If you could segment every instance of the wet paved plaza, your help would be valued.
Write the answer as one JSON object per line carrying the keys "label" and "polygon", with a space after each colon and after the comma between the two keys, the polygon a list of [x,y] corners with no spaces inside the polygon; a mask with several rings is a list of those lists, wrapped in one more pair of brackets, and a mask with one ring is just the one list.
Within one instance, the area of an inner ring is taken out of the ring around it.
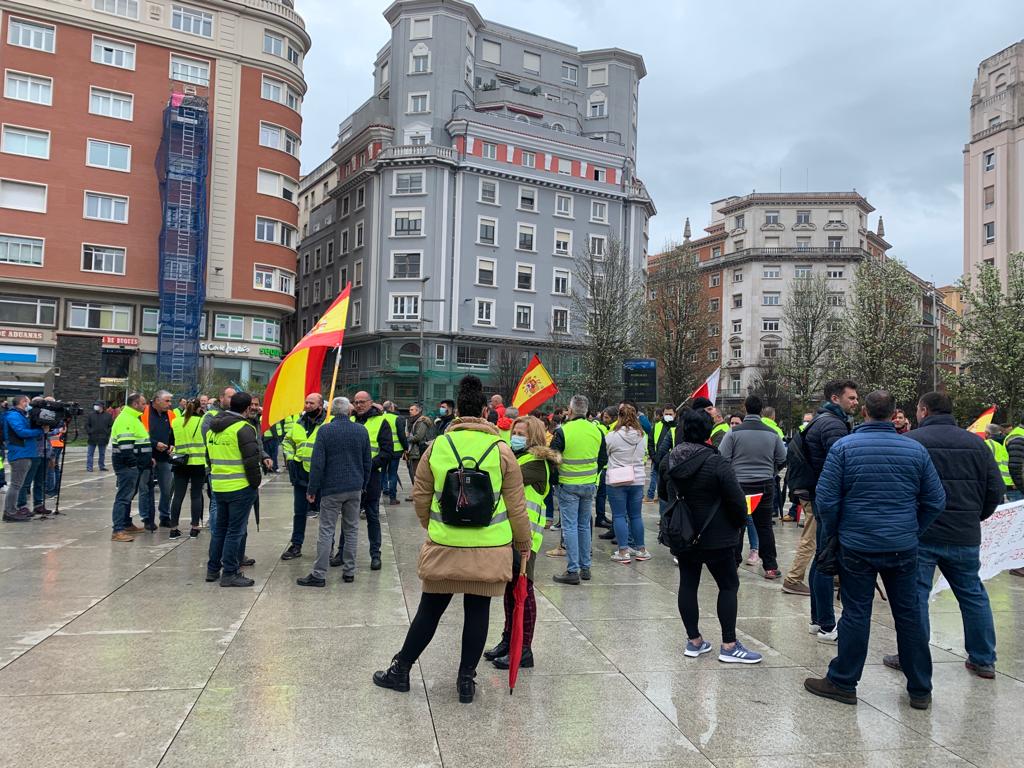
{"label": "wet paved plaza", "polygon": [[[738,631],[745,645],[766,655],[760,666],[723,665],[713,653],[695,660],[683,657],[684,634],[676,608],[676,570],[667,551],[653,542],[654,507],[644,506],[654,559],[625,566],[607,560],[607,542],[597,542],[592,582],[579,586],[555,586],[550,579],[565,561],[542,557],[537,567],[538,623],[534,647],[538,667],[523,671],[514,697],[507,693],[507,674],[480,662],[476,703],[460,706],[454,686],[462,609],[456,600],[413,674],[413,691],[403,695],[374,687],[370,678],[399,648],[420,595],[415,563],[423,534],[409,504],[387,508],[382,571],[371,573],[364,531],[355,584],[342,584],[339,569],[332,569],[326,589],[299,588],[293,581],[310,571],[317,529],[311,519],[302,559],[280,562],[290,529],[292,492],[283,474],[262,488],[262,531],[250,523],[248,553],[256,559],[252,589],[224,589],[203,581],[208,534],[170,542],[164,529],[123,545],[109,541],[114,473],[85,473],[83,450],[70,449],[60,519],[0,527],[0,765],[32,768],[262,766],[611,766],[757,768],[1024,766],[1024,580],[1004,573],[988,583],[998,634],[998,678],[981,681],[964,670],[960,614],[948,591],[931,606],[935,701],[927,713],[910,709],[902,676],[881,666],[882,654],[896,651],[888,605],[876,601],[871,650],[856,708],[816,698],[801,690],[804,677],[822,673],[835,650],[807,635],[807,599],[786,595],[752,569],[742,567]],[[718,641],[714,586],[702,587],[702,629],[711,642]],[[782,569],[789,563],[800,529],[790,524],[777,531]],[[502,601],[493,600],[490,640],[496,642],[501,632]],[[546,546],[557,544],[557,532],[548,532]]]}

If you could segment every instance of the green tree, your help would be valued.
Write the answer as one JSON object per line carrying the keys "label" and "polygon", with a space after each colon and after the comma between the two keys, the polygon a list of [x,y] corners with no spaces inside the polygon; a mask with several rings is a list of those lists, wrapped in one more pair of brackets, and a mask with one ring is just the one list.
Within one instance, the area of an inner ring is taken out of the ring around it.
{"label": "green tree", "polygon": [[800,409],[820,401],[825,382],[836,377],[845,337],[840,306],[836,306],[827,278],[821,273],[812,277],[797,279],[783,309],[782,321],[786,345],[774,362],[773,373],[792,397],[792,407]]}
{"label": "green tree", "polygon": [[1008,255],[1008,275],[1005,288],[994,265],[980,264],[976,276],[966,276],[960,283],[965,309],[963,317],[959,319],[958,342],[965,354],[966,378],[984,398],[1002,408],[1008,420],[1015,424],[1024,412],[1024,251]]}

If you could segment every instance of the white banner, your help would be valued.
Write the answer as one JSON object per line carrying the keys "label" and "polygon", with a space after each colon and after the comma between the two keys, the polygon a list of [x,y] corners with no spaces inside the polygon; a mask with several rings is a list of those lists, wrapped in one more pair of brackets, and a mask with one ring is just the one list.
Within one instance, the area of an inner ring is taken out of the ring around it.
{"label": "white banner", "polygon": [[[1004,571],[1014,568],[1024,567],[1024,501],[1017,501],[999,506],[991,517],[981,523],[980,568],[980,577],[983,582]],[[941,575],[930,593],[933,598],[940,592],[949,588],[949,584]]]}

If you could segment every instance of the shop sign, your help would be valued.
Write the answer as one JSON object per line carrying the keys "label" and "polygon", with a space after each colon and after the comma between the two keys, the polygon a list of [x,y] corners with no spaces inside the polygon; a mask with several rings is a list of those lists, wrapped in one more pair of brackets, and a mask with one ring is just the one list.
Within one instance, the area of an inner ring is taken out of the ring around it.
{"label": "shop sign", "polygon": [[243,345],[236,345],[228,343],[222,343],[200,342],[200,350],[204,352],[218,352],[230,355],[250,354],[250,347]]}
{"label": "shop sign", "polygon": [[32,331],[13,329],[4,329],[0,328],[0,339],[9,339],[33,341],[42,341],[44,337],[43,333],[39,331]]}
{"label": "shop sign", "polygon": [[276,348],[270,348],[264,347],[259,349],[259,354],[263,356],[275,358],[280,358],[282,354],[281,350]]}
{"label": "shop sign", "polygon": [[137,347],[139,344],[139,339],[135,337],[111,336],[102,336],[102,344],[106,345],[121,346],[126,346]]}

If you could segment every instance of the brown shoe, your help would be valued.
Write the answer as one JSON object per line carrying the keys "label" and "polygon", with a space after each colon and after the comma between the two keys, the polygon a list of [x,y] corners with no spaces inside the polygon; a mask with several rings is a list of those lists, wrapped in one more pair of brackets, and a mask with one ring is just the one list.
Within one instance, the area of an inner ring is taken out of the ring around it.
{"label": "brown shoe", "polygon": [[846,704],[857,705],[857,697],[855,691],[846,691],[838,688],[827,678],[807,678],[804,682],[805,690],[817,696],[830,699]]}
{"label": "brown shoe", "polygon": [[130,535],[125,531],[119,531],[112,534],[111,540],[119,542],[130,542],[134,541],[134,537]]}
{"label": "brown shoe", "polygon": [[795,518],[791,515],[787,514],[781,518],[782,522],[794,522]]}
{"label": "brown shoe", "polygon": [[545,555],[549,557],[561,557],[566,555],[566,551],[564,548],[556,547],[556,548],[546,551]]}
{"label": "brown shoe", "polygon": [[810,588],[801,582],[786,579],[782,586],[782,590],[784,593],[804,596],[810,596]]}
{"label": "brown shoe", "polygon": [[145,529],[143,527],[134,525],[135,524],[129,524],[124,530],[127,532],[141,532]]}

